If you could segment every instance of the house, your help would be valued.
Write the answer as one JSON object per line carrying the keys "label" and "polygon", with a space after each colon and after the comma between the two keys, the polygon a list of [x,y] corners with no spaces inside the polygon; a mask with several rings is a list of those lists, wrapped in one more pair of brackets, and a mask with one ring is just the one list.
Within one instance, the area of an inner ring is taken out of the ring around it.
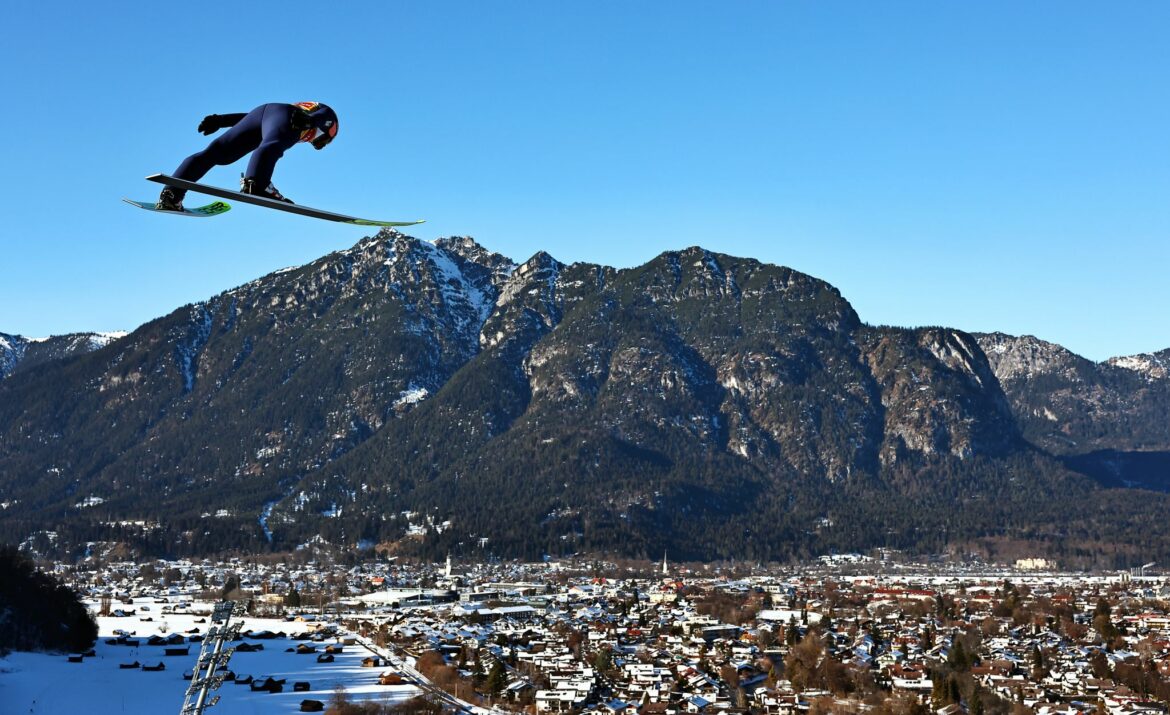
{"label": "house", "polygon": [[773,689],[762,688],[755,690],[754,701],[757,707],[766,715],[795,715],[799,711],[806,712],[808,708],[808,702],[802,704],[798,695],[790,692],[784,692]]}
{"label": "house", "polygon": [[733,640],[738,638],[742,630],[740,627],[728,624],[717,624],[715,625],[705,626],[701,628],[701,636],[703,640],[709,643],[722,639],[728,639]]}
{"label": "house", "polygon": [[386,671],[381,674],[378,681],[380,685],[388,686],[399,685],[403,684],[404,679],[400,673],[393,671]]}
{"label": "house", "polygon": [[905,690],[930,691],[934,685],[931,680],[926,674],[923,668],[916,664],[895,664],[890,668],[891,684],[893,688]]}
{"label": "house", "polygon": [[525,692],[533,688],[532,684],[522,679],[513,679],[505,686],[502,696],[514,702],[519,702]]}
{"label": "house", "polygon": [[638,715],[638,709],[637,704],[621,700],[616,699],[605,703],[600,704],[595,710],[602,715]]}
{"label": "house", "polygon": [[574,709],[578,709],[584,705],[587,695],[575,690],[539,690],[535,696],[535,703],[537,712],[562,712]]}

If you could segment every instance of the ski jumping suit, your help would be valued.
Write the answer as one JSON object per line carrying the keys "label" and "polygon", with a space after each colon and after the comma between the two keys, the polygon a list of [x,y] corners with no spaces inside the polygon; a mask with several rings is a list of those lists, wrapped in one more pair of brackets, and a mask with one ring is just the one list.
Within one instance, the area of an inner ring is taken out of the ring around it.
{"label": "ski jumping suit", "polygon": [[314,102],[304,102],[296,104],[276,103],[263,104],[247,113],[209,116],[209,130],[231,127],[228,131],[215,139],[203,150],[186,158],[174,173],[174,177],[197,182],[215,165],[230,165],[252,151],[245,177],[255,180],[255,186],[264,187],[269,185],[276,163],[288,149],[300,142],[310,142],[323,134],[336,135],[337,117],[333,110],[325,104]]}

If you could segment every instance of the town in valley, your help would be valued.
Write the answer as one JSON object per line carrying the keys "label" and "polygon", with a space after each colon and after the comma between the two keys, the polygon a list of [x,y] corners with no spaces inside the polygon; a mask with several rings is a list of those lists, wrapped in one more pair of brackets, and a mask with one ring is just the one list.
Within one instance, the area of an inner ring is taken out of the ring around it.
{"label": "town in valley", "polygon": [[1152,564],[1125,572],[1061,574],[1040,558],[1000,567],[978,562],[913,563],[887,551],[826,557],[799,567],[740,563],[686,564],[580,559],[541,562],[427,563],[386,556],[332,556],[311,550],[230,560],[124,561],[93,559],[52,569],[55,577],[78,592],[99,623],[98,643],[88,654],[10,654],[0,661],[0,698],[16,704],[13,712],[45,713],[77,701],[21,682],[22,672],[69,679],[84,689],[86,668],[105,686],[83,696],[90,712],[179,712],[214,604],[229,601],[241,625],[213,712],[327,712],[592,713],[618,715],[853,713],[1166,713],[1170,693],[1170,581]]}

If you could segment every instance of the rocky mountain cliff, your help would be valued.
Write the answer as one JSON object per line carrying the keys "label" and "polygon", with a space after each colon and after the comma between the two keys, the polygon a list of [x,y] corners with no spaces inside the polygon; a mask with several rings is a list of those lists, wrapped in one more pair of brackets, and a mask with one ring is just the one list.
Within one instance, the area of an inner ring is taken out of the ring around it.
{"label": "rocky mountain cliff", "polygon": [[1057,345],[1028,336],[1018,337],[995,333],[976,336],[1010,400],[1025,437],[1055,454],[1079,454],[1098,449],[1145,451],[1170,449],[1170,349],[1154,354],[1115,358],[1096,364]]}
{"label": "rocky mountain cliff", "polygon": [[1109,485],[1138,486],[1163,490],[1170,489],[1170,349],[1152,354],[1113,358],[1099,364],[1076,355],[1062,347],[1030,336],[1018,337],[997,333],[976,335],[1012,405],[1013,412],[1025,438],[1062,459],[1069,466]]}
{"label": "rocky mountain cliff", "polygon": [[412,553],[525,556],[594,551],[653,557],[665,548],[680,557],[772,559],[882,546],[922,551],[1047,552],[1069,560],[1123,562],[1155,541],[1170,553],[1165,496],[1107,488],[1052,456],[1020,404],[1020,385],[1011,381],[1013,342],[1001,335],[1004,351],[988,350],[988,339],[941,327],[915,330],[867,326],[833,286],[793,270],[689,247],[628,270],[560,262],[542,252],[520,265],[463,237],[427,243],[390,231],[304,266],[282,271],[153,321],[99,351],[13,375],[0,386],[0,538],[65,552],[91,541],[120,541],[152,553],[196,553],[227,548],[284,549],[312,540]]}

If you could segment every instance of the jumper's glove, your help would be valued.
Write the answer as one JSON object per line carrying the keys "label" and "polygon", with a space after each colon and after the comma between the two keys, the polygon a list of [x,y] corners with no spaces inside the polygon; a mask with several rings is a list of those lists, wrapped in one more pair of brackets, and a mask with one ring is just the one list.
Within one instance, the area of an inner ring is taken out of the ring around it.
{"label": "jumper's glove", "polygon": [[198,131],[206,135],[210,135],[222,127],[220,115],[213,114],[205,117],[198,126]]}

